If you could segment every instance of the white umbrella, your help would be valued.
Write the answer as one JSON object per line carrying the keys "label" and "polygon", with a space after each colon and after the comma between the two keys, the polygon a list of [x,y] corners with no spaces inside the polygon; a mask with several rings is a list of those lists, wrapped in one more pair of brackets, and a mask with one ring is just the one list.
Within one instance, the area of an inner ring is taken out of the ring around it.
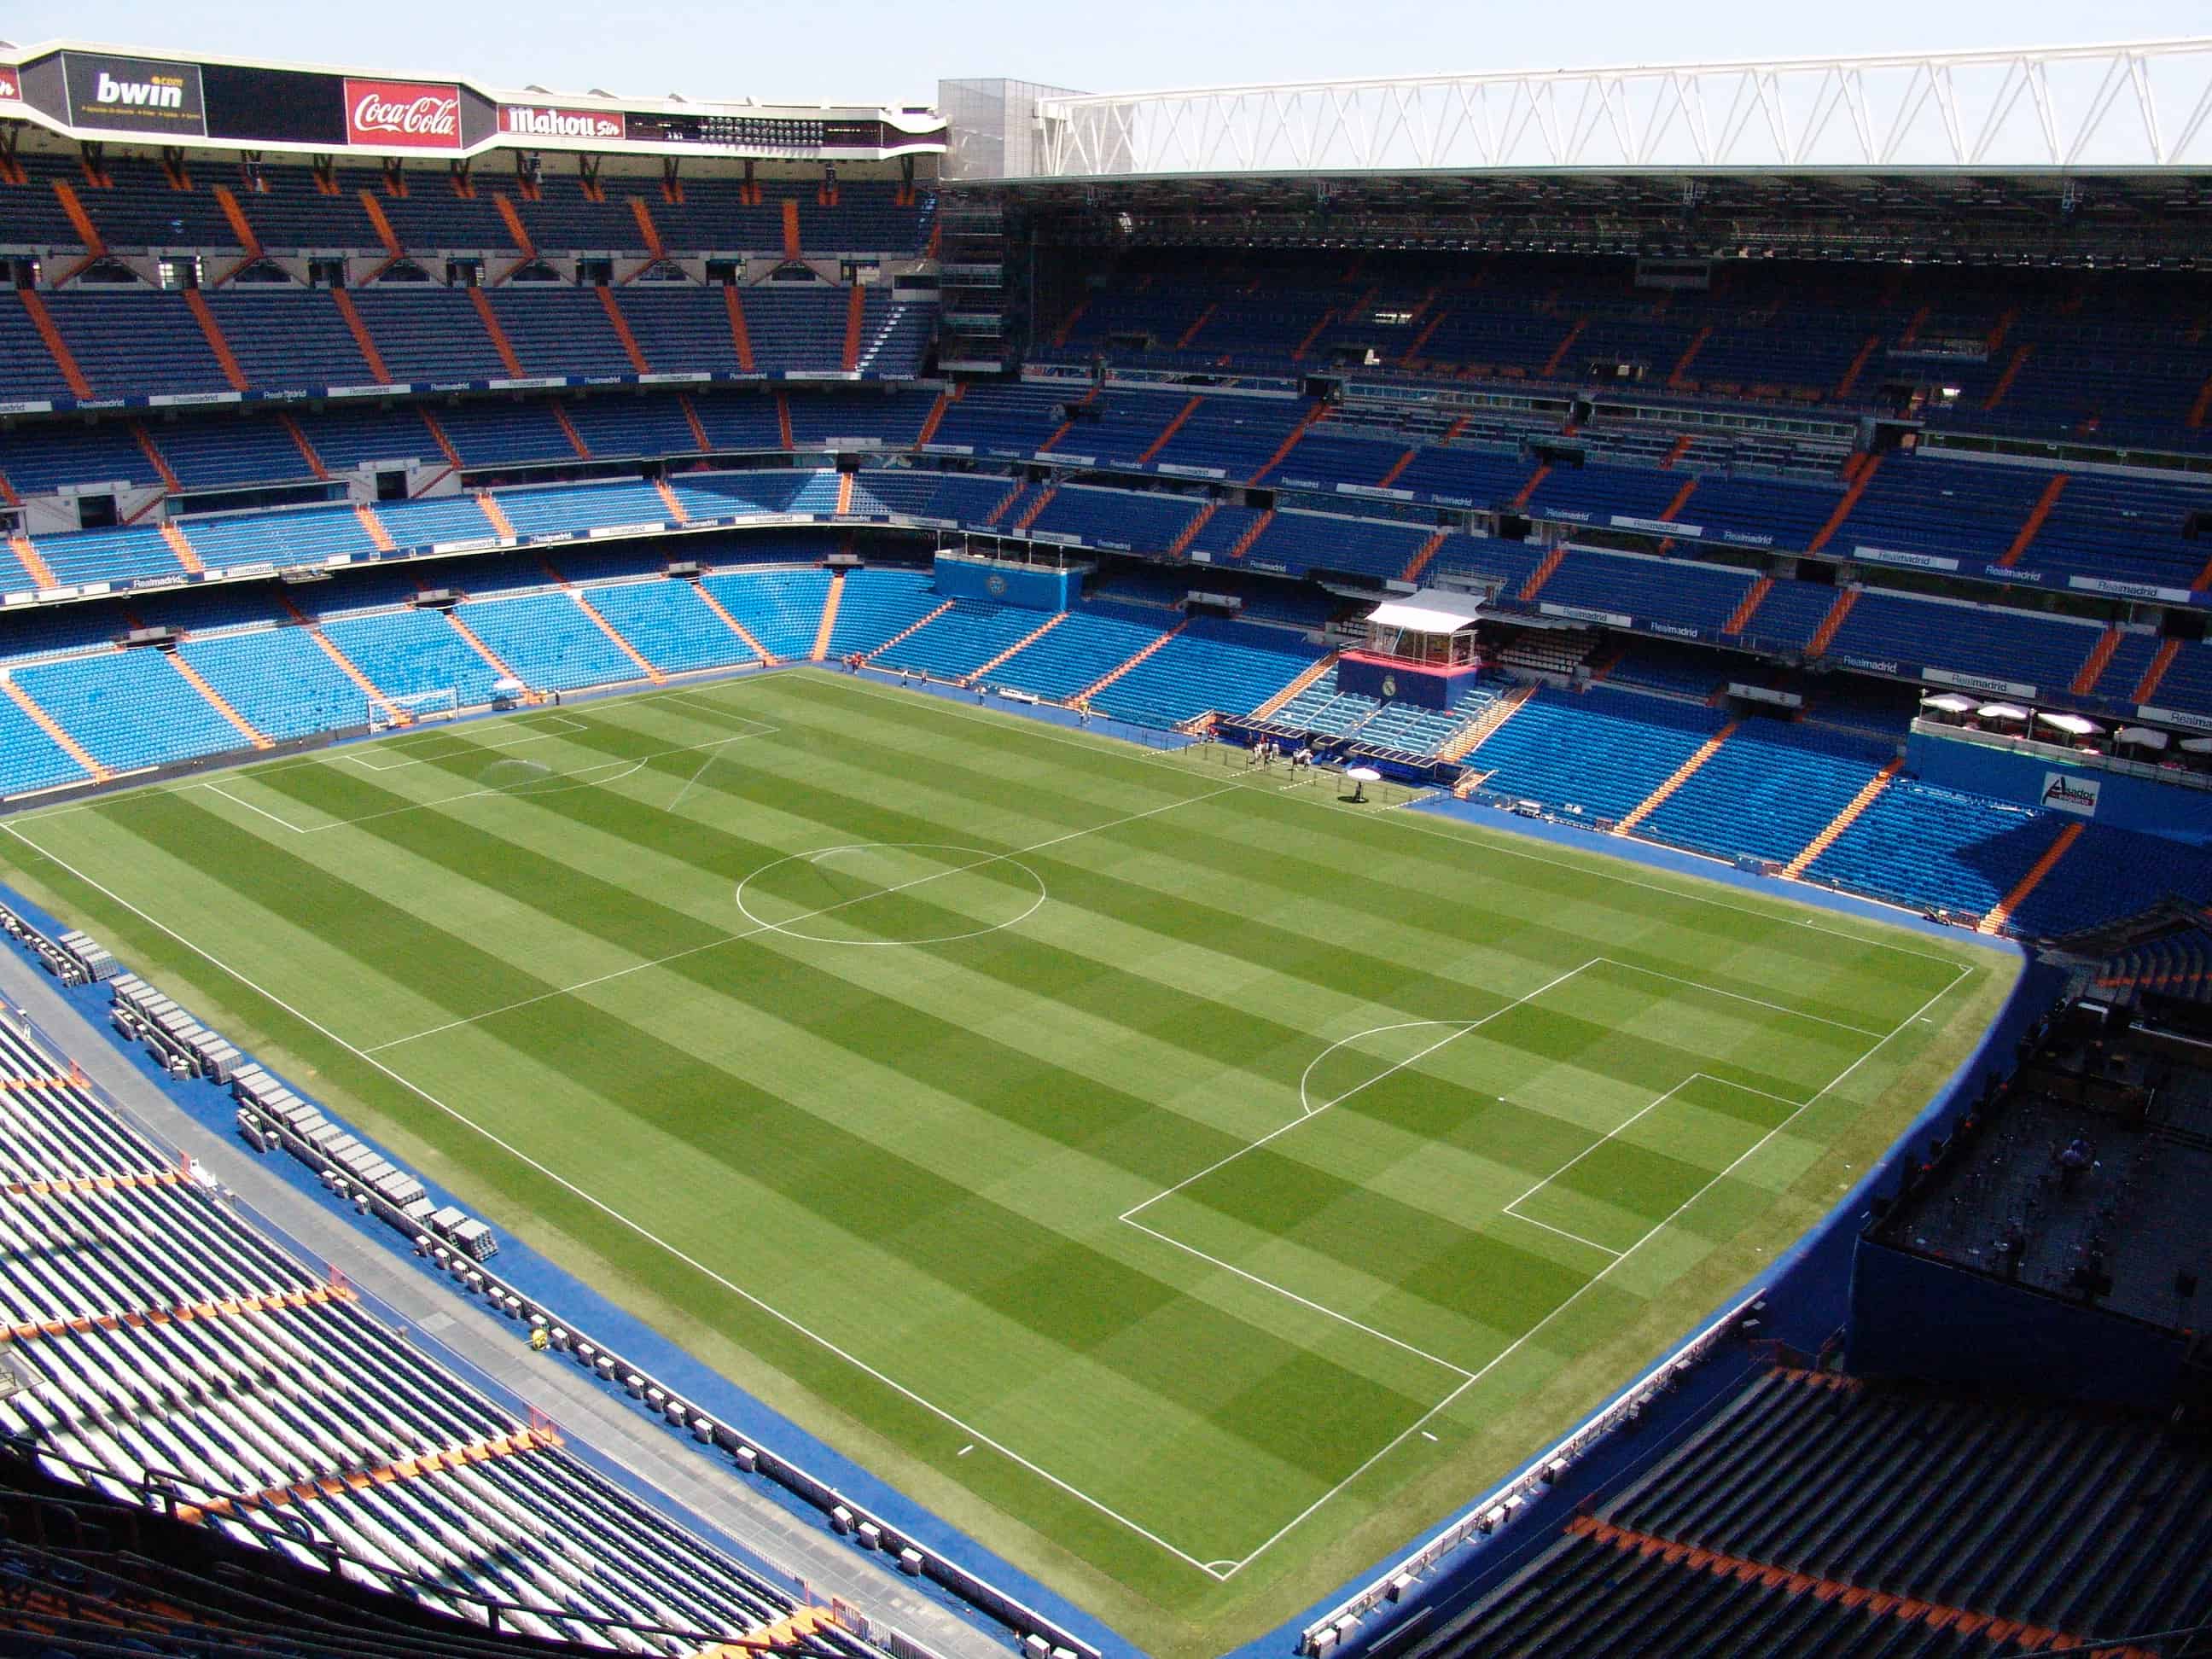
{"label": "white umbrella", "polygon": [[1993,702],[1981,705],[1977,711],[1979,717],[1984,719],[2002,720],[2024,720],[2028,718],[2029,711],[2016,705],[2001,702]]}
{"label": "white umbrella", "polygon": [[2179,746],[2184,751],[2192,753],[2203,753],[2212,752],[2212,737],[2183,739]]}
{"label": "white umbrella", "polygon": [[1362,766],[1348,769],[1343,775],[1355,783],[1355,791],[1352,799],[1357,801],[1364,799],[1364,790],[1365,784],[1382,781],[1382,774],[1373,767]]}
{"label": "white umbrella", "polygon": [[2082,736],[2096,733],[2101,729],[2096,723],[2084,717],[2073,714],[2044,712],[2036,716],[2042,722],[2068,733]]}
{"label": "white umbrella", "polygon": [[1973,710],[1976,707],[1974,700],[1956,693],[1945,692],[1923,697],[1923,706],[1932,708],[1946,713],[1962,714]]}
{"label": "white umbrella", "polygon": [[2169,739],[2167,733],[2140,726],[2121,727],[2114,735],[2117,741],[2123,744],[2154,750],[2164,750],[2168,746]]}

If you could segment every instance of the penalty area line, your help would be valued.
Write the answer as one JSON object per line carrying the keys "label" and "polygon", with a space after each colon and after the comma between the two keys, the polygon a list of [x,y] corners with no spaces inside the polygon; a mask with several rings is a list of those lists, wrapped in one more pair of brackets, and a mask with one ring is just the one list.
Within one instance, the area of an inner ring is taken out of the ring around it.
{"label": "penalty area line", "polygon": [[1645,1244],[1669,1229],[1706,1194],[1766,1147],[1805,1113],[1839,1086],[1972,975],[1971,967],[1954,963],[1955,975],[1802,1103],[1799,1104],[1620,1254],[1609,1261],[1452,1390],[1444,1399],[1393,1438],[1235,1565],[1229,1577],[1259,1558],[1415,1433],[1425,1431],[1428,1424],[1501,1364],[1510,1359]]}

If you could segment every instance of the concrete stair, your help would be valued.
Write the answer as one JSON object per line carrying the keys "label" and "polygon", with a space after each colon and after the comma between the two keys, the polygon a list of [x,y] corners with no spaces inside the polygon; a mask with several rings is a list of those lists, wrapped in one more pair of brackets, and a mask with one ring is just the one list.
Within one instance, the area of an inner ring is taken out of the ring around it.
{"label": "concrete stair", "polygon": [[574,590],[573,595],[579,611],[599,629],[602,633],[635,665],[648,681],[656,684],[665,684],[667,677],[647,659],[613,625],[606,617],[590,604],[587,596],[580,590]]}
{"label": "concrete stair", "polygon": [[1253,711],[1251,718],[1262,720],[1269,719],[1322,678],[1337,665],[1340,653],[1331,652],[1306,668]]}
{"label": "concrete stair", "polygon": [[[847,578],[844,570],[832,571],[822,614],[809,654],[809,660],[818,662],[826,659]],[[737,626],[732,617],[731,625]]]}
{"label": "concrete stair", "polygon": [[40,726],[54,742],[94,779],[104,781],[115,775],[95,759],[17,683],[11,678],[0,681],[0,688],[33,722]]}
{"label": "concrete stair", "polygon": [[1142,662],[1165,647],[1170,641],[1180,635],[1188,624],[1186,621],[1149,643],[1099,679],[1085,688],[1069,701],[1072,704],[1081,705],[1121,678]]}
{"label": "concrete stair", "polygon": [[1743,598],[1723,624],[1723,633],[1739,635],[1744,633],[1759,608],[1775,586],[1771,576],[1761,575],[1747,588]]}
{"label": "concrete stair", "polygon": [[1805,653],[1809,657],[1818,657],[1825,653],[1856,603],[1859,591],[1852,587],[1842,590],[1808,642]]}
{"label": "concrete stair", "polygon": [[2053,870],[2087,829],[2086,823],[2076,821],[2067,824],[2055,841],[1996,907],[1986,914],[1977,926],[1977,932],[1987,935],[2002,935],[2012,915]]}
{"label": "concrete stair", "polygon": [[1626,835],[1676,792],[1709,761],[1728,738],[1738,729],[1738,723],[1732,720],[1711,736],[1615,825],[1614,833]]}
{"label": "concrete stair", "polygon": [[903,641],[953,608],[955,601],[945,600],[918,620],[864,654],[866,659],[872,660],[882,653]]}
{"label": "concrete stair", "polygon": [[972,687],[981,681],[984,676],[1052,631],[1067,619],[1068,612],[1060,611],[1051,614],[1045,622],[1003,651],[980,665],[963,683]]}
{"label": "concrete stair", "polygon": [[2087,696],[2091,694],[2121,642],[2123,636],[2120,629],[2115,626],[2106,628],[2094,644],[2081,667],[2069,684],[2069,695]]}
{"label": "concrete stair", "polygon": [[1893,758],[1865,783],[1803,849],[1788,862],[1782,873],[1792,878],[1802,877],[1805,870],[1833,844],[1875,800],[1902,769],[1903,761]]}
{"label": "concrete stair", "polygon": [[1537,687],[1528,683],[1513,685],[1438,750],[1438,760],[1455,763],[1476,750],[1536,694]]}
{"label": "concrete stair", "polygon": [[250,723],[179,653],[165,653],[169,662],[185,679],[257,749],[264,750],[274,748],[274,743]]}

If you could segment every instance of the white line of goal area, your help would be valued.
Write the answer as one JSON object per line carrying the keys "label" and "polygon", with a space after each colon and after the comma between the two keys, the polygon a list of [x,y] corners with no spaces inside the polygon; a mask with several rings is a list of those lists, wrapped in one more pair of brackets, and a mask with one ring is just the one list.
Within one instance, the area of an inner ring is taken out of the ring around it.
{"label": "white line of goal area", "polygon": [[[564,714],[547,714],[540,715],[524,715],[512,722],[516,734],[464,744],[447,753],[465,754],[473,750],[516,748],[569,732],[591,730],[588,724]],[[415,751],[428,745],[422,743],[401,741],[362,750],[349,751],[334,758],[352,762],[371,771],[387,772],[428,763],[445,757],[441,755],[420,755]],[[448,731],[417,732],[403,735],[416,738],[450,736]]]}
{"label": "white line of goal area", "polygon": [[[1773,1127],[1620,1255],[1606,1262],[1599,1271],[1484,1364],[1471,1371],[1446,1361],[1436,1360],[1457,1379],[1450,1391],[1242,1558],[1206,1557],[1186,1551],[1171,1541],[903,1383],[763,1297],[739,1285],[592,1192],[587,1188],[565,1176],[507,1139],[410,1079],[376,1054],[349,1041],[182,933],[119,895],[114,890],[32,842],[15,822],[5,822],[0,828],[31,849],[170,939],[283,1012],[385,1075],[393,1083],[595,1211],[659,1249],[664,1255],[740,1299],[777,1324],[817,1346],[852,1368],[1000,1455],[1026,1472],[1187,1565],[1216,1581],[1225,1581],[1268,1551],[1454,1403],[1497,1367],[1515,1354],[1637,1249],[1674,1224],[1711,1186],[1726,1178],[1794,1121],[1799,1115],[1842,1084],[1873,1055],[1922,1018],[1970,974],[1971,969],[1954,963],[1954,976],[1896,1026],[1879,1037],[1852,1063]],[[1015,849],[1017,855],[1205,800],[1243,786],[1234,784],[1051,839],[1034,847]],[[1604,959],[1595,958],[1510,1004],[1516,1006]],[[1295,1127],[1308,1113],[1253,1144],[1262,1145]],[[1504,1008],[1468,1024],[1470,1029],[1508,1011]],[[1370,1334],[1397,1346],[1409,1346],[1378,1331]],[[1251,1278],[1230,1264],[1215,1263],[1236,1276]],[[1172,1238],[1164,1241],[1181,1249],[1188,1249]],[[659,964],[647,962],[624,973]],[[1158,1237],[1154,1230],[1130,1222]],[[1198,1177],[1194,1176],[1178,1184],[1178,1188]],[[1340,1103],[1351,1091],[1329,1103]],[[1132,1218],[1146,1205],[1127,1213]],[[1343,1317],[1322,1309],[1332,1317]]]}
{"label": "white line of goal area", "polygon": [[[1301,1115],[1122,1212],[1118,1220],[1232,1275],[1451,1372],[1458,1380],[1449,1392],[1244,1557],[1210,1560],[1202,1570],[1224,1581],[1260,1557],[1510,1358],[1630,1256],[1670,1228],[1711,1190],[1734,1173],[1968,977],[1971,969],[1954,963],[1954,977],[1887,1032],[1869,1030],[1613,958],[1597,956],[1476,1019],[1462,1022],[1407,1022],[1375,1028],[1335,1042],[1310,1064],[1300,1082]],[[1853,1030],[1870,1039],[1869,1047],[1802,1102],[1694,1071],[1501,1207],[1501,1212],[1588,1248],[1607,1258],[1596,1272],[1485,1363],[1472,1370],[1221,1259],[1138,1219],[1146,1210],[1456,1041],[1602,964],[1647,974],[1710,994],[1765,1007],[1784,1016]],[[1700,1078],[1770,1098],[1791,1109],[1627,1248],[1618,1250],[1519,1212],[1516,1207]],[[1316,1106],[1306,1096],[1310,1073],[1328,1054],[1364,1036],[1431,1024],[1449,1024],[1448,1034]]]}

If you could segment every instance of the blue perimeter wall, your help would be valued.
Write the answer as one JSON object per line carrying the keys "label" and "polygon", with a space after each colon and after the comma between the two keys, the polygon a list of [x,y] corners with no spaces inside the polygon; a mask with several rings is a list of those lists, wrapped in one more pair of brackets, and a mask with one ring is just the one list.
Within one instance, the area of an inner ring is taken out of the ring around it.
{"label": "blue perimeter wall", "polygon": [[1916,732],[1908,740],[1906,759],[1909,771],[1926,783],[2034,806],[2041,806],[2047,781],[2055,774],[2076,785],[2094,785],[2098,799],[2089,817],[2102,824],[2197,843],[2212,841],[2212,791],[2015,752],[1972,741]]}
{"label": "blue perimeter wall", "polygon": [[[661,1377],[722,1421],[836,1484],[916,1538],[1115,1656],[1139,1653],[1127,1640],[838,1454],[541,1256],[494,1215],[502,1231],[501,1274],[603,1340],[650,1359]],[[1759,1337],[1816,1347],[1846,1321],[1852,1251],[1871,1199],[1893,1191],[1895,1170],[1921,1138],[1942,1136],[1991,1081],[2009,1073],[2019,1036],[2053,1003],[2064,980],[2061,971],[2028,963],[1997,1019],[1904,1136],[1819,1225],[1697,1328],[1760,1290]],[[1461,1547],[1382,1620],[1370,1620],[1341,1652],[1369,1645],[1415,1615],[1439,1623],[1552,1542],[1577,1504],[1618,1484],[1677,1443],[1757,1364],[1742,1340],[1722,1348],[1627,1429],[1599,1443],[1504,1533]],[[2020,948],[1814,885],[1777,881],[1674,849],[1528,819],[1444,798],[1416,807],[1529,841],[1608,854],[1626,863],[1688,875],[1930,935],[1967,941],[2020,962]],[[226,1090],[170,1079],[106,1022],[110,994],[98,987],[56,989],[150,1081],[197,1120],[226,1135],[234,1129],[234,1105]],[[266,1164],[301,1193],[441,1285],[447,1279],[389,1227],[360,1217],[322,1187],[305,1164],[278,1152]],[[1277,1659],[1295,1649],[1303,1628],[1414,1549],[1435,1528],[1233,1654],[1232,1659]],[[1186,738],[990,696],[988,707],[1159,749],[1185,746]],[[820,1512],[763,1478],[756,1488],[817,1525]],[[6,901],[34,924],[58,933],[62,925],[18,895],[2,888]],[[931,684],[922,694],[983,702],[976,694]],[[637,1403],[639,1416],[691,1446],[696,1443]],[[457,1371],[477,1380],[465,1361],[441,1355]],[[623,1477],[665,1509],[666,1496]],[[896,678],[866,670],[860,677],[895,685]],[[1455,1515],[1480,1505],[1473,1495]],[[431,1185],[441,1203],[453,1197]]]}
{"label": "blue perimeter wall", "polygon": [[1043,614],[1066,611],[1080,591],[1083,572],[981,561],[939,553],[933,559],[933,571],[936,590],[944,598],[1034,609]]}

